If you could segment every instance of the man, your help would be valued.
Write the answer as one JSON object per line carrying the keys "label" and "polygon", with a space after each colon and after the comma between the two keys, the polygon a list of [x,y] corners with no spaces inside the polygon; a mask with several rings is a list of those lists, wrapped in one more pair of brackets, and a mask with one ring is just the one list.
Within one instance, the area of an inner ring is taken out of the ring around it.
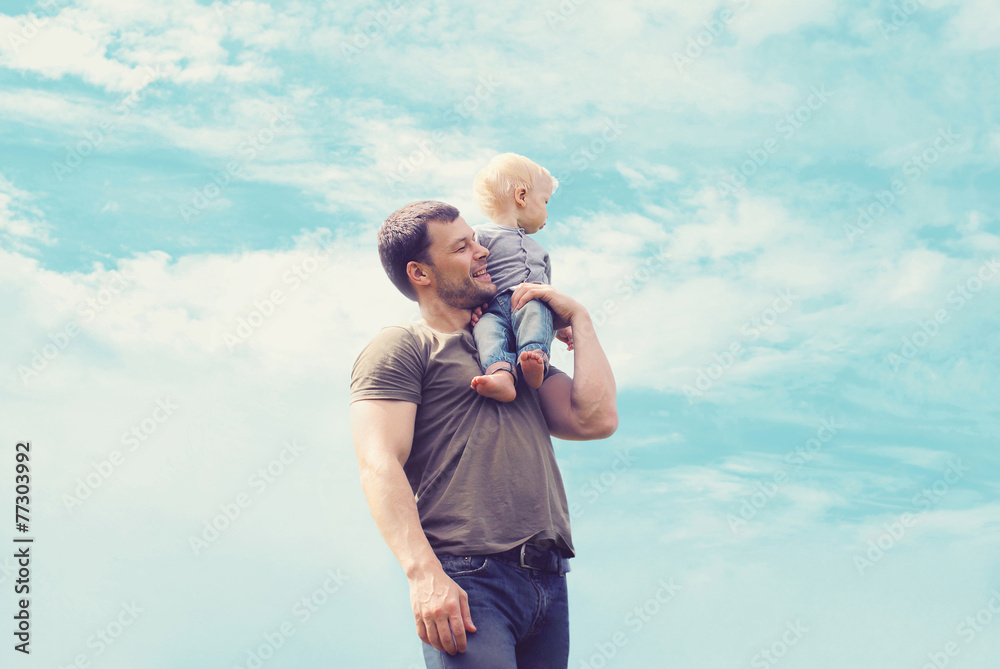
{"label": "man", "polygon": [[390,280],[409,298],[418,301],[422,321],[383,328],[356,359],[351,384],[351,423],[363,488],[377,526],[407,575],[416,626],[428,667],[524,668],[568,666],[569,634],[565,572],[573,555],[566,497],[549,436],[575,440],[607,438],[618,428],[614,377],[585,308],[547,284],[520,284],[510,300],[515,310],[531,299],[543,300],[554,313],[555,329],[572,325],[575,351],[573,379],[551,365],[539,390],[531,389],[519,378],[516,400],[504,404],[478,394],[469,381],[481,372],[471,331],[472,312],[497,292],[486,272],[488,251],[475,241],[473,231],[455,208],[440,202],[417,202],[392,213],[379,231],[379,254]]}

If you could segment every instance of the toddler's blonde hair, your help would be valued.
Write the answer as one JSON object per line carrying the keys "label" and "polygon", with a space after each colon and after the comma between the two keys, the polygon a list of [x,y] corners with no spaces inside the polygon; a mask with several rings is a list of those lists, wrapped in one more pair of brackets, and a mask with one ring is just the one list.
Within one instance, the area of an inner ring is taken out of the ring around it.
{"label": "toddler's blonde hair", "polygon": [[502,200],[521,188],[530,189],[551,183],[553,194],[558,186],[558,180],[550,174],[548,170],[522,155],[511,153],[504,153],[496,156],[476,175],[474,183],[474,192],[477,203],[483,213],[492,219],[499,213]]}

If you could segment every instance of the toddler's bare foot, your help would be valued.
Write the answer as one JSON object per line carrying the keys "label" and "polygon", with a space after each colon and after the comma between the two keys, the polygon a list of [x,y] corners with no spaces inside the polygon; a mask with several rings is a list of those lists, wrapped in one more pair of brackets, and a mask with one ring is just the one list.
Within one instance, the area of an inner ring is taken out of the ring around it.
{"label": "toddler's bare foot", "polygon": [[545,365],[546,356],[541,350],[533,349],[522,353],[519,358],[519,363],[526,383],[533,389],[537,389],[541,386],[544,379]]}
{"label": "toddler's bare foot", "polygon": [[474,377],[471,382],[471,387],[476,390],[479,394],[492,399],[503,402],[512,402],[516,397],[516,391],[513,376],[505,370],[501,370],[491,374]]}

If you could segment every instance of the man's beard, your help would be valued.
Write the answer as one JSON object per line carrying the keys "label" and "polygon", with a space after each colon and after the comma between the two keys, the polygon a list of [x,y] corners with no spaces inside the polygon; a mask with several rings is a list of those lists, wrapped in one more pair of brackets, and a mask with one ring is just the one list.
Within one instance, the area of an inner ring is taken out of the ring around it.
{"label": "man's beard", "polygon": [[476,281],[470,277],[464,281],[452,281],[439,274],[431,266],[431,271],[434,272],[437,288],[437,293],[440,299],[452,308],[461,309],[473,309],[492,299],[496,293],[496,285],[491,283],[484,284]]}

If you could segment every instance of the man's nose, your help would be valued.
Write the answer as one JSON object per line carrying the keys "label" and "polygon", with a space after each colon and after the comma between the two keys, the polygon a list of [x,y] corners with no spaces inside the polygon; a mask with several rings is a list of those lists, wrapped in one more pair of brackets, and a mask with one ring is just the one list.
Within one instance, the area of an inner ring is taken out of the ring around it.
{"label": "man's nose", "polygon": [[489,250],[484,246],[480,245],[476,243],[480,250],[476,254],[476,258],[486,258],[489,254]]}

